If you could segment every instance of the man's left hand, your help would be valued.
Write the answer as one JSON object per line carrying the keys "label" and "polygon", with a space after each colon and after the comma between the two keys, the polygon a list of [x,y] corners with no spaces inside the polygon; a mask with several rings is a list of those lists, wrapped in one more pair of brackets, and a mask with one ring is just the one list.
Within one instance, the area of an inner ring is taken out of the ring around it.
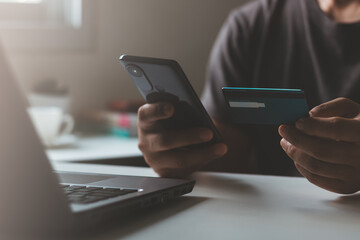
{"label": "man's left hand", "polygon": [[319,105],[310,111],[310,117],[301,119],[297,121],[295,126],[281,125],[279,129],[279,133],[283,138],[280,143],[282,147],[289,157],[293,160],[298,171],[312,183],[320,187],[333,192],[345,194],[349,194],[354,193],[360,190],[360,104],[345,98],[338,98],[329,102]]}

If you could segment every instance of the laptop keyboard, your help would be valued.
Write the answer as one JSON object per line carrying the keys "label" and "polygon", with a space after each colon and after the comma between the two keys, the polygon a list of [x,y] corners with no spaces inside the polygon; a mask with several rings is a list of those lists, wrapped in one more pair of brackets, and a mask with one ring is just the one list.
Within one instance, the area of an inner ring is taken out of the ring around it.
{"label": "laptop keyboard", "polygon": [[91,186],[75,185],[71,185],[61,184],[60,187],[64,189],[64,191],[71,203],[82,204],[94,203],[95,202],[128,194],[138,192],[138,190],[136,189],[111,188],[107,188]]}

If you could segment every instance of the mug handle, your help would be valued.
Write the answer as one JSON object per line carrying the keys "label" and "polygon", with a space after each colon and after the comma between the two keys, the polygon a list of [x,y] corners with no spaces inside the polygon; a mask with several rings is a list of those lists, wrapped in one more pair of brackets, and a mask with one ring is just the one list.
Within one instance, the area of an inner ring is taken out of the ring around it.
{"label": "mug handle", "polygon": [[74,121],[73,117],[68,114],[65,114],[63,118],[63,127],[59,135],[59,136],[66,135],[71,133],[74,127]]}

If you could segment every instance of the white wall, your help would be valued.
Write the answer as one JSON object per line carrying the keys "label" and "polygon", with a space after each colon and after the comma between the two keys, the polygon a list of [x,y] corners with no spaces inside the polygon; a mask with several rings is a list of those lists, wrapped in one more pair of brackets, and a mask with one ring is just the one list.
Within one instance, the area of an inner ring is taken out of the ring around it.
{"label": "white wall", "polygon": [[86,50],[78,50],[62,49],[51,51],[31,51],[11,53],[11,61],[16,75],[28,91],[34,82],[48,78],[55,78],[69,85],[71,90],[73,112],[81,111],[89,108],[102,107],[108,100],[116,98],[130,99],[141,98],[131,81],[118,62],[118,57],[124,53],[147,56],[170,58],[178,60],[183,67],[194,87],[199,94],[202,90],[206,63],[212,45],[220,27],[231,9],[242,4],[246,0],[99,0],[95,0],[92,24],[92,36],[93,46]]}

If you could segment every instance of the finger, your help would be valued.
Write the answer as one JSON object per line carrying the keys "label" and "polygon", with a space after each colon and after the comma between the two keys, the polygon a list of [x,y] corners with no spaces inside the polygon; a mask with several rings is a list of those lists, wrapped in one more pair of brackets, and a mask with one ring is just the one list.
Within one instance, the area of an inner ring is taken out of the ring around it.
{"label": "finger", "polygon": [[195,170],[224,155],[227,151],[227,146],[222,143],[217,144],[195,148],[187,149],[186,150],[178,149],[173,150],[159,153],[152,154],[151,158],[148,159],[148,163],[155,169],[158,169],[159,172],[165,169],[178,169],[186,171],[190,169],[194,171]]}
{"label": "finger", "polygon": [[357,190],[348,187],[345,183],[337,179],[334,179],[321,176],[312,173],[307,170],[298,164],[294,164],[298,170],[304,177],[308,179],[308,181],[314,184],[315,185],[332,192],[344,194],[350,194],[355,192]]}
{"label": "finger", "polygon": [[336,117],[334,116],[343,117],[351,117],[355,116],[359,113],[360,109],[360,108],[359,104],[346,98],[338,98],[331,101],[322,104],[314,108],[310,111],[310,116],[313,117]]}
{"label": "finger", "polygon": [[138,125],[140,129],[144,130],[148,130],[153,128],[157,121],[162,119],[166,119],[172,116],[174,112],[174,108],[172,104],[164,102],[159,103],[147,104],[146,104],[139,108],[138,113]]}
{"label": "finger", "polygon": [[324,138],[328,138],[337,141],[360,142],[360,120],[342,118],[340,117],[321,118],[315,117],[305,118],[301,119],[296,122],[296,128],[300,130],[304,133],[310,135]]}
{"label": "finger", "polygon": [[332,178],[342,180],[346,177],[351,173],[352,169],[351,167],[345,165],[328,163],[320,160],[318,160],[305,153],[284,139],[282,139],[280,143],[282,147],[286,153],[294,162],[294,163],[299,165],[308,171],[314,174],[324,177]]}
{"label": "finger", "polygon": [[153,134],[149,133],[147,137],[148,146],[145,147],[152,152],[165,151],[177,148],[190,146],[191,145],[202,143],[210,141],[213,137],[213,132],[209,129],[204,129],[200,128],[198,129],[193,129],[171,130],[167,130],[160,133],[155,133]]}
{"label": "finger", "polygon": [[349,162],[358,161],[359,155],[353,150],[354,146],[350,144],[342,142],[336,142],[331,140],[323,139],[316,137],[310,136],[302,133],[298,130],[296,128],[285,125],[281,125],[279,129],[279,134],[285,139],[293,145],[300,149],[309,155],[317,159],[322,160],[326,162],[338,164],[344,164],[349,165],[345,162]]}

